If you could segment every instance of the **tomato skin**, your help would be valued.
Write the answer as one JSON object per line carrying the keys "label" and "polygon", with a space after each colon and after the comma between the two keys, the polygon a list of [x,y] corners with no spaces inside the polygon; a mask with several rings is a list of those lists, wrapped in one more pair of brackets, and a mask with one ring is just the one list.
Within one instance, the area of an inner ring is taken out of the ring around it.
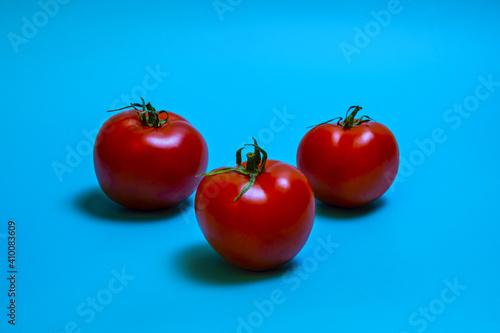
{"label": "tomato skin", "polygon": [[310,182],[317,199],[327,204],[345,207],[357,207],[368,204],[382,196],[392,184],[396,176],[399,165],[399,149],[393,133],[381,123],[370,121],[351,128],[345,129],[335,123],[318,125],[305,134],[299,145],[297,153],[297,167],[306,175]]}
{"label": "tomato skin", "polygon": [[169,121],[159,128],[149,127],[142,124],[140,118],[135,110],[128,110],[117,114],[108,119],[101,128],[96,138],[94,149],[94,167],[99,184],[104,193],[115,202],[131,209],[148,210],[165,208],[183,201],[193,193],[200,181],[196,175],[205,172],[208,161],[208,149],[205,141],[201,134],[186,120],[173,112],[169,112]]}
{"label": "tomato skin", "polygon": [[259,271],[271,269],[282,265],[293,259],[304,246],[312,230],[315,214],[315,201],[312,189],[306,177],[296,168],[288,164],[273,160],[267,160],[265,172],[257,176],[255,184],[235,202],[235,198],[250,178],[237,172],[232,172],[204,177],[197,189],[195,200],[195,210],[198,223],[205,237],[214,250],[229,262],[248,270]]}

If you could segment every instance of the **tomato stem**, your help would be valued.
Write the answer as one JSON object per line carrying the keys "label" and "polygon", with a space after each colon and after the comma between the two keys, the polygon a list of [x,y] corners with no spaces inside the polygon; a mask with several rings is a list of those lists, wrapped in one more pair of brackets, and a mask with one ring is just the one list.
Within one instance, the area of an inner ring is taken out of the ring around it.
{"label": "tomato stem", "polygon": [[[307,127],[307,128],[311,128],[337,120],[337,125],[341,127],[346,130],[350,128],[354,127],[366,122],[374,120],[368,116],[364,115],[357,119],[355,117],[358,112],[363,108],[359,106],[350,106],[346,113],[346,117],[344,122],[342,117],[337,117],[319,124]],[[352,109],[352,111],[349,115],[349,113]]]}
{"label": "tomato stem", "polygon": [[246,154],[247,160],[246,170],[249,172],[254,172],[258,171],[258,168],[260,161],[257,160],[256,156],[259,156],[260,158],[260,154],[258,152],[257,154],[253,153],[248,153]]}
{"label": "tomato stem", "polygon": [[[151,127],[158,128],[168,122],[169,116],[168,112],[164,110],[157,111],[149,102],[145,103],[144,99],[141,97],[142,104],[136,103],[131,103],[130,106],[136,111],[140,118],[143,125]],[[126,109],[131,107],[127,106],[122,108],[106,111],[108,112],[112,112]],[[160,114],[166,113],[166,119],[160,119]],[[140,109],[136,109],[139,107]]]}
{"label": "tomato stem", "polygon": [[208,173],[197,175],[197,176],[210,176],[234,171],[244,175],[250,177],[249,181],[247,182],[238,195],[234,200],[234,203],[251,188],[254,184],[256,180],[257,176],[265,171],[265,167],[267,160],[267,154],[262,148],[258,146],[257,141],[253,137],[254,143],[252,144],[245,144],[245,146],[254,146],[254,151],[252,154],[251,152],[246,154],[247,159],[246,168],[242,164],[242,159],[241,154],[244,147],[237,150],[236,155],[236,161],[237,167],[229,167],[216,170],[212,171]]}

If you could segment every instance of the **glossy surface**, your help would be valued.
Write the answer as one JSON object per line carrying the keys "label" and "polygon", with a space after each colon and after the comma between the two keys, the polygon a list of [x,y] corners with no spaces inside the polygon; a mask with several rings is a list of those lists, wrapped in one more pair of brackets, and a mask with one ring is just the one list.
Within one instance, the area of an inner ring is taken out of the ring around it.
{"label": "glossy surface", "polygon": [[[2,1],[2,67],[0,84],[5,127],[1,130],[0,229],[0,300],[0,333],[111,333],[387,333],[500,333],[500,228],[498,208],[500,152],[500,86],[482,82],[500,82],[500,1],[399,1],[402,10],[376,33],[372,11],[383,21],[384,10],[398,1],[257,1],[217,0],[232,7],[213,7],[214,1]],[[193,195],[180,204],[161,211],[132,211],[109,200],[98,186],[93,165],[92,148],[98,129],[112,114],[103,111],[136,102],[140,94],[158,108],[166,107],[188,119],[203,135],[210,150],[207,170],[234,165],[234,152],[254,136],[272,158],[295,166],[297,148],[308,127],[341,114],[352,103],[359,103],[370,116],[386,125],[396,136],[400,151],[400,169],[392,187],[377,201],[356,209],[342,209],[316,201],[316,217],[307,244],[291,262],[273,271],[256,273],[240,269],[220,257],[208,244],[196,221]],[[7,218],[19,221],[19,275],[16,326],[7,323]],[[14,53],[7,36],[12,32],[23,37],[23,20],[42,22],[40,2],[57,13]],[[470,112],[462,105],[475,95],[475,88],[489,96]],[[341,42],[357,48],[346,62]],[[121,284],[111,271],[134,277]],[[454,283],[468,287],[451,293],[446,282]],[[321,247],[321,241],[338,244],[330,253]],[[453,303],[440,303],[443,289],[447,300],[456,297]],[[114,292],[112,300],[106,298],[110,281]]]}
{"label": "glossy surface", "polygon": [[296,168],[288,164],[273,160],[268,160],[265,172],[257,176],[255,184],[240,198],[235,203],[234,200],[250,177],[234,172],[204,177],[197,190],[195,201],[195,210],[199,225],[206,239],[216,252],[231,263],[249,270],[265,270],[283,265],[295,257],[305,244],[312,229],[315,211],[315,202],[312,190],[305,176]]}
{"label": "glossy surface", "polygon": [[202,173],[206,170],[208,159],[208,150],[205,141],[200,133],[186,120],[173,112],[169,112],[169,119],[167,123],[158,128],[143,126],[135,110],[129,110],[117,114],[107,120],[101,128],[97,136],[94,148],[94,167],[99,184],[104,193],[114,201],[129,208],[147,210],[165,208],[183,201],[193,193],[200,181],[195,175]]}
{"label": "glossy surface", "polygon": [[299,145],[297,153],[297,167],[306,175],[310,182],[317,199],[328,204],[345,207],[355,207],[364,205],[375,200],[384,194],[394,181],[398,170],[399,162],[399,150],[395,137],[387,127],[377,122],[367,122],[346,130],[336,124],[325,124],[315,127],[305,134]]}

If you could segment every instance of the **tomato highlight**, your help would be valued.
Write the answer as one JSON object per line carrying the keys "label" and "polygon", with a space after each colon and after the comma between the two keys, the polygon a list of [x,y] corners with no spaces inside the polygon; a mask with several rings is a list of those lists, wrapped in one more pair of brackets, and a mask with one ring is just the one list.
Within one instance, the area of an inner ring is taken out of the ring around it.
{"label": "tomato highlight", "polygon": [[[357,207],[365,205],[381,197],[389,188],[395,179],[399,166],[399,148],[394,135],[387,127],[366,116],[356,117],[357,112],[363,108],[356,106],[351,106],[347,111],[345,120],[341,117],[335,118],[312,127],[301,140],[297,152],[297,166],[306,175],[310,182],[317,199],[328,204],[343,207]],[[336,120],[336,123],[329,123]]]}
{"label": "tomato highlight", "polygon": [[247,154],[248,161],[241,163],[241,154],[242,148],[237,151],[236,162],[237,166],[216,169],[206,174],[198,186],[195,198],[195,211],[199,226],[207,241],[218,254],[231,263],[248,270],[259,271],[271,269],[282,265],[293,259],[304,246],[312,230],[315,214],[315,202],[312,189],[307,179],[302,172],[293,166],[279,161],[267,159],[267,154],[254,140],[254,152]]}
{"label": "tomato highlight", "polygon": [[94,147],[94,166],[97,179],[102,190],[109,198],[119,204],[132,209],[149,210],[166,208],[182,202],[194,192],[200,181],[195,175],[205,172],[208,161],[208,148],[202,135],[184,118],[172,112],[158,111],[149,103],[145,103],[141,97],[142,104],[132,103],[130,107],[126,107],[110,111],[116,111],[128,109],[117,114],[108,119],[99,130]]}

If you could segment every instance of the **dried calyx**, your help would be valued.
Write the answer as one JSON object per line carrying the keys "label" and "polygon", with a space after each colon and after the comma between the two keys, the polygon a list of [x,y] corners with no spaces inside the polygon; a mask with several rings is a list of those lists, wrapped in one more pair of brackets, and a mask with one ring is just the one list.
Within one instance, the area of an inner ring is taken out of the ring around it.
{"label": "dried calyx", "polygon": [[344,129],[348,129],[373,120],[373,119],[368,116],[364,115],[357,119],[355,118],[357,113],[363,108],[359,106],[351,106],[347,111],[345,120],[341,117],[334,118],[316,125],[307,127],[310,128],[329,123],[333,121],[337,120],[337,125]]}
{"label": "dried calyx", "polygon": [[237,172],[246,176],[250,177],[249,181],[247,182],[238,195],[234,200],[235,202],[253,186],[258,175],[265,171],[265,167],[267,160],[267,154],[262,148],[258,146],[257,141],[253,138],[255,144],[245,144],[245,146],[254,146],[254,152],[246,153],[247,160],[246,167],[242,165],[242,151],[245,147],[239,149],[236,153],[236,161],[237,167],[228,167],[219,169],[208,173],[202,174],[196,176],[210,176],[230,172]]}
{"label": "dried calyx", "polygon": [[[117,109],[107,111],[110,112],[118,111],[130,108],[130,106],[135,110],[139,116],[143,125],[151,127],[158,128],[168,122],[169,116],[168,112],[164,110],[158,111],[150,104],[150,102],[146,103],[142,97],[141,98],[142,104],[136,103],[132,103],[128,106]],[[166,119],[160,119],[160,114],[166,113]]]}

